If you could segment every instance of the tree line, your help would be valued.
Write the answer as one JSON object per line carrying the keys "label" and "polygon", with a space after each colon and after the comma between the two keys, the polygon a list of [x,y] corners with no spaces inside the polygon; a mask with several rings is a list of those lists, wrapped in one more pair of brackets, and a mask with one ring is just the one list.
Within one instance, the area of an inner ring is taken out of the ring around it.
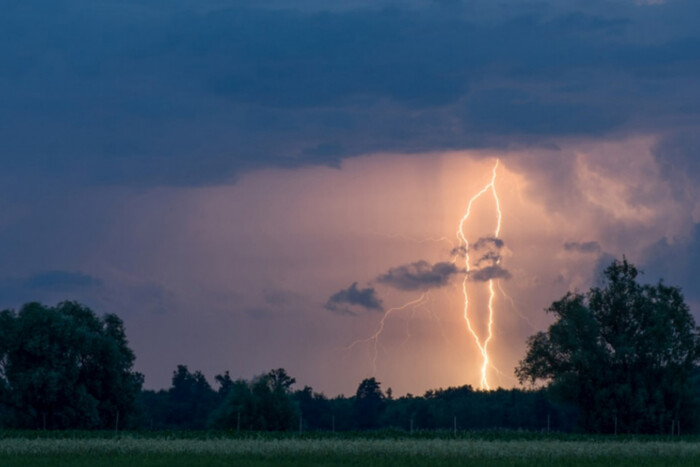
{"label": "tree line", "polygon": [[354,395],[329,398],[307,386],[295,388],[296,381],[283,369],[275,369],[250,380],[233,379],[228,372],[216,376],[214,388],[201,373],[180,365],[174,370],[170,388],[156,391],[142,389],[143,376],[133,370],[134,355],[128,345],[122,321],[114,314],[100,316],[77,302],[64,302],[53,307],[35,303],[0,312],[0,428],[53,429],[214,429],[248,431],[326,430],[335,431],[393,428],[409,430],[519,429],[608,433],[672,433],[700,431],[700,339],[698,329],[679,289],[662,284],[646,285],[638,283],[639,271],[625,259],[613,262],[604,272],[601,284],[585,293],[571,292],[547,308],[554,318],[551,327],[528,338],[526,355],[515,370],[519,380],[530,388],[482,391],[466,386],[428,391],[422,396],[407,395],[396,398],[373,377],[361,381]]}
{"label": "tree line", "polygon": [[212,388],[200,371],[190,372],[186,366],[178,366],[173,375],[171,387],[166,390],[154,391],[146,390],[141,393],[139,426],[143,428],[176,430],[189,429],[217,429],[243,431],[267,431],[314,430],[333,431],[368,430],[385,428],[411,430],[514,429],[572,431],[576,425],[576,411],[574,407],[550,401],[545,390],[500,389],[493,391],[480,391],[467,386],[428,391],[422,396],[405,395],[394,399],[391,389],[384,390],[375,378],[366,378],[359,384],[355,394],[349,397],[339,396],[330,398],[308,386],[294,390],[295,379],[289,376],[284,369],[276,369],[248,381],[242,380],[232,381],[228,374],[216,375],[217,389]]}

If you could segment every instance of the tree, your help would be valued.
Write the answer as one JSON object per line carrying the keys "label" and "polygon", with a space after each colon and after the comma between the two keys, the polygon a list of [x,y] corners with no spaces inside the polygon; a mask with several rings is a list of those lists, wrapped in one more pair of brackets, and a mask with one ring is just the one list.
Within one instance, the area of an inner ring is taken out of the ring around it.
{"label": "tree", "polygon": [[237,428],[248,430],[282,431],[292,429],[298,419],[297,408],[292,400],[291,387],[296,380],[288,376],[284,369],[275,369],[249,382],[242,380],[238,380],[232,383],[223,402],[210,416],[209,427],[220,429],[228,429]]}
{"label": "tree", "polygon": [[625,259],[613,262],[604,272],[602,287],[593,288],[585,294],[569,293],[551,305],[547,311],[555,316],[555,321],[546,332],[539,332],[529,338],[527,354],[515,370],[520,382],[542,380],[548,382],[554,393],[578,406],[581,415],[580,424],[586,431],[607,432],[668,432],[676,421],[685,420],[684,427],[691,424],[692,395],[691,378],[694,367],[700,358],[700,339],[697,327],[679,289],[667,286],[660,282],[656,285],[642,285],[637,282],[639,271]]}
{"label": "tree", "polygon": [[297,405],[302,416],[305,429],[319,429],[330,430],[334,428],[333,413],[331,410],[331,404],[328,399],[324,394],[314,392],[311,387],[306,386],[302,389],[294,392],[293,398]]}
{"label": "tree", "polygon": [[380,388],[380,383],[373,378],[369,378],[363,380],[358,387],[355,398],[355,406],[359,428],[366,429],[376,428],[378,426],[379,418],[384,409],[385,402],[383,393]]}
{"label": "tree", "polygon": [[91,309],[74,302],[63,302],[53,308],[36,303],[25,304],[19,311],[5,310],[0,313],[0,402],[11,415],[10,423],[16,426],[31,428],[114,428],[120,419],[123,427],[128,417],[134,412],[135,400],[143,381],[143,376],[133,371],[134,354],[128,346],[122,321],[115,315],[109,314],[99,318]]}
{"label": "tree", "polygon": [[284,393],[288,393],[292,385],[296,382],[295,378],[290,377],[283,368],[273,370],[269,371],[267,375],[267,381],[269,385],[271,390]]}
{"label": "tree", "polygon": [[174,427],[182,429],[196,429],[205,427],[209,413],[216,406],[217,400],[216,392],[211,387],[203,374],[199,370],[191,373],[186,365],[178,365],[177,369],[173,372],[172,385],[168,392],[169,402],[171,406],[166,423]]}
{"label": "tree", "polygon": [[291,429],[295,426],[295,422],[298,418],[297,410],[291,398],[291,386],[295,383],[295,379],[287,375],[286,370],[280,369],[272,370],[262,377],[253,385],[252,392],[258,399],[261,415],[264,421],[264,429],[271,431],[282,431]]}
{"label": "tree", "polygon": [[215,380],[219,386],[219,388],[217,392],[220,400],[224,400],[227,395],[233,386],[234,382],[230,376],[229,371],[227,371],[222,375],[215,375]]}

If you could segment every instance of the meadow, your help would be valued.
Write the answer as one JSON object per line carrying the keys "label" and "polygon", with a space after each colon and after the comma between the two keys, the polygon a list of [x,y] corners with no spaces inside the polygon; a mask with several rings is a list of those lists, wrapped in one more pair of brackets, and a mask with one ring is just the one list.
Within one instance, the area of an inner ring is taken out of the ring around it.
{"label": "meadow", "polygon": [[364,436],[360,434],[333,434],[276,435],[179,432],[110,434],[103,432],[98,433],[7,432],[0,434],[0,466],[122,466],[126,467],[153,466],[307,466],[414,466],[423,465],[446,466],[458,465],[501,466],[568,465],[593,466],[604,465],[655,466],[700,464],[700,441],[695,437],[606,437],[563,435],[476,433],[461,433],[456,437],[443,433],[417,433],[413,435],[389,432]]}

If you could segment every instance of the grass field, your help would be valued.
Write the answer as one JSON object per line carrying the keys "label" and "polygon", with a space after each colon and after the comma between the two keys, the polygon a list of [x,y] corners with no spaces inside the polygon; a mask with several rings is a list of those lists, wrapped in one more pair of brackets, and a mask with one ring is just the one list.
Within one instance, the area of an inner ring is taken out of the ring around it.
{"label": "grass field", "polygon": [[578,465],[582,466],[623,465],[636,467],[678,465],[683,466],[700,465],[700,442],[694,439],[667,440],[650,438],[570,438],[552,439],[545,437],[534,439],[470,437],[451,439],[444,437],[378,437],[373,439],[356,436],[299,438],[290,436],[206,437],[165,435],[160,437],[131,435],[113,436],[27,435],[25,436],[4,436],[0,441],[0,466],[121,466],[128,467],[151,466],[329,466],[416,466],[420,465],[443,466],[463,465],[498,466]]}

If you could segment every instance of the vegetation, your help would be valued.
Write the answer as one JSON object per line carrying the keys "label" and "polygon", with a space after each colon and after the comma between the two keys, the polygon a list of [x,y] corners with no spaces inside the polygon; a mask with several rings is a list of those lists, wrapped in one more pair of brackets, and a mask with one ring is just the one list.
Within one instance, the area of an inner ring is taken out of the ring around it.
{"label": "vegetation", "polygon": [[692,316],[678,288],[659,285],[642,285],[637,282],[638,270],[624,259],[614,262],[605,270],[603,287],[591,289],[587,294],[569,293],[547,310],[555,316],[555,321],[546,332],[540,332],[529,338],[527,355],[515,371],[521,382],[542,380],[550,382],[553,393],[579,408],[581,428],[590,432],[662,433],[681,425],[693,431],[697,426],[696,396],[698,381],[693,379],[695,366],[700,359],[700,336]]}
{"label": "vegetation", "polygon": [[258,378],[250,384],[240,380],[233,383],[229,388],[221,406],[212,413],[209,425],[214,428],[225,429],[242,428],[252,430],[282,431],[291,429],[299,419],[297,409],[290,396],[290,387],[294,384],[295,380],[287,375],[285,369],[276,369]]}
{"label": "vegetation", "polygon": [[700,444],[651,440],[621,441],[610,440],[596,443],[590,441],[542,439],[536,440],[432,439],[393,438],[373,439],[360,437],[327,439],[311,439],[264,437],[257,436],[253,438],[178,439],[125,437],[115,438],[72,438],[8,439],[0,440],[0,462],[6,466],[25,465],[203,465],[326,465],[330,466],[387,465],[532,465],[633,465],[640,466],[671,465],[695,465],[700,459]]}
{"label": "vegetation", "polygon": [[143,380],[141,375],[132,371],[134,355],[128,346],[122,321],[115,315],[109,314],[99,318],[88,308],[73,302],[64,302],[53,308],[37,303],[29,303],[16,312],[5,310],[0,313],[0,420],[5,426],[33,428],[101,428],[118,426],[120,416],[123,422],[133,414],[136,400]]}
{"label": "vegetation", "polygon": [[[216,391],[209,386],[206,380],[188,372],[185,366],[174,372],[172,387],[168,390],[143,392],[141,398],[139,427],[149,429],[182,430],[207,428],[242,431],[299,431],[347,431],[392,428],[402,430],[454,430],[455,426],[460,430],[509,429],[572,431],[576,424],[576,411],[570,406],[549,401],[545,390],[530,391],[517,389],[488,391],[475,390],[470,386],[429,391],[422,397],[408,395],[395,399],[382,392],[379,382],[372,378],[362,381],[353,397],[340,396],[329,398],[307,386],[299,390],[291,390],[294,380],[282,369],[273,370],[250,381],[240,380],[232,381],[226,376],[217,376],[220,387]],[[182,394],[188,395],[189,399],[182,399]]]}

